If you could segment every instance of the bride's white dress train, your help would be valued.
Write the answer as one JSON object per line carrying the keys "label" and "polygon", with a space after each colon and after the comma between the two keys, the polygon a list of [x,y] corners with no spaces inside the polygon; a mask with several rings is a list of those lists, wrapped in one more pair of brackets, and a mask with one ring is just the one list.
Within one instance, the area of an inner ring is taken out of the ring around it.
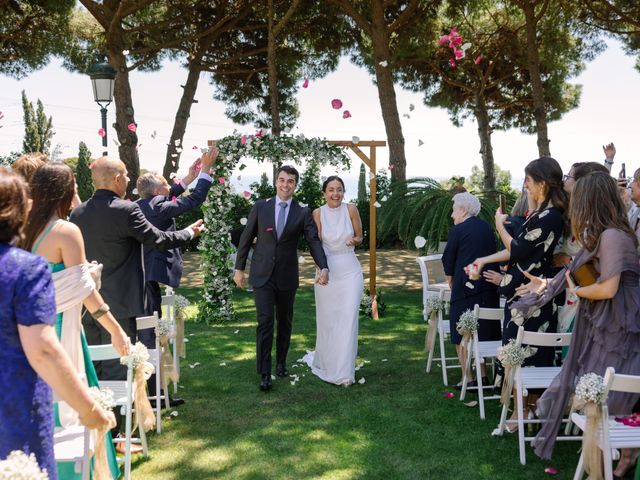
{"label": "bride's white dress train", "polygon": [[355,235],[346,203],[334,209],[325,205],[320,208],[323,247],[326,254],[329,268],[329,285],[315,285],[316,317],[317,331],[316,348],[314,352],[308,352],[303,359],[311,368],[313,373],[326,382],[337,384],[353,383],[355,379],[355,363],[358,347],[358,324],[359,308],[363,290],[363,276],[360,264],[352,247],[346,246],[347,241]]}

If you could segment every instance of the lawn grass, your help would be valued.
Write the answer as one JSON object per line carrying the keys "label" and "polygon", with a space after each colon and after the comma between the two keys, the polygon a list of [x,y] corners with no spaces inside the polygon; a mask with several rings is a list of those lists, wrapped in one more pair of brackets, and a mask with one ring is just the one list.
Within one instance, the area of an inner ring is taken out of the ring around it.
{"label": "lawn grass", "polygon": [[[187,400],[173,420],[164,419],[162,435],[149,435],[151,456],[147,461],[137,460],[132,478],[158,480],[203,479],[543,479],[545,466],[552,466],[560,472],[556,478],[572,478],[577,460],[578,442],[558,444],[552,462],[541,461],[527,448],[527,466],[521,466],[518,459],[517,436],[490,437],[499,419],[498,402],[487,402],[487,421],[480,420],[477,408],[466,407],[456,399],[445,398],[439,367],[430,374],[425,374],[424,333],[420,291],[393,289],[384,291],[387,315],[376,322],[361,316],[358,359],[367,362],[356,374],[356,380],[364,378],[367,382],[346,388],[326,384],[312,375],[306,367],[291,368],[294,362],[315,346],[315,314],[312,289],[305,288],[298,291],[289,361],[289,373],[298,373],[301,381],[291,386],[290,379],[277,379],[271,392],[266,394],[258,390],[259,378],[255,371],[255,311],[250,293],[237,291],[235,297],[237,321],[217,326],[187,323],[187,361],[183,360],[180,396]],[[178,292],[195,301],[199,294],[198,289],[182,289]],[[449,382],[457,382],[459,375],[452,372]],[[189,369],[196,361],[202,364]]]}

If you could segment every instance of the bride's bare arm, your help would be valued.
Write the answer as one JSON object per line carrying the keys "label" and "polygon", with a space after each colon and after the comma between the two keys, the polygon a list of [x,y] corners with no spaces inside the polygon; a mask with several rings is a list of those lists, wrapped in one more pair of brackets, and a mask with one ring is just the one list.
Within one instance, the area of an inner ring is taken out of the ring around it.
{"label": "bride's bare arm", "polygon": [[362,222],[360,217],[359,212],[356,206],[352,204],[347,204],[348,209],[351,221],[354,231],[354,236],[347,242],[347,246],[351,246],[360,245],[363,240],[363,231]]}

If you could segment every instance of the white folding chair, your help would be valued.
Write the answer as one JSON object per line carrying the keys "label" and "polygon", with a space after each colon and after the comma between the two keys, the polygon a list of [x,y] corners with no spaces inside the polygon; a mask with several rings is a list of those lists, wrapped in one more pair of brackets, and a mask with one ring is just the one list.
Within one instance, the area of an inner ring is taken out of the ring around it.
{"label": "white folding chair", "polygon": [[[444,312],[439,311],[435,319],[428,318],[426,303],[424,305],[424,319],[429,322],[428,329],[436,328],[436,339],[439,351],[438,356],[441,365],[443,381],[444,386],[448,386],[448,380],[447,369],[457,369],[461,368],[457,356],[453,356],[447,357],[445,347],[445,339],[450,333],[450,321],[444,319]],[[450,302],[451,294],[450,290],[443,289],[439,291],[429,291],[428,295],[432,295],[437,296],[446,303]],[[430,374],[435,348],[435,346],[428,354],[426,372]],[[426,331],[425,336],[429,336],[429,330]]]}
{"label": "white folding chair", "polygon": [[54,455],[56,463],[74,463],[74,469],[75,473],[81,473],[82,480],[89,480],[91,476],[90,472],[92,452],[90,446],[91,441],[90,436],[90,430],[82,426],[73,426],[71,427],[56,427],[54,431]]}
{"label": "white folding chair", "polygon": [[[127,371],[126,380],[100,380],[100,388],[111,389],[114,393],[114,399],[116,406],[121,408],[121,413],[125,418],[125,438],[115,438],[114,443],[125,443],[125,455],[124,460],[118,460],[123,462],[125,466],[124,479],[130,480],[131,476],[131,447],[132,443],[141,444],[143,448],[143,454],[145,458],[148,457],[148,446],[142,420],[139,416],[137,425],[140,437],[132,437],[132,422],[133,404],[135,400],[133,384],[133,372],[132,359],[130,356],[127,366]],[[119,359],[121,355],[110,345],[95,345],[88,347],[90,356],[92,361],[98,361]]]}
{"label": "white folding chair", "polygon": [[[497,350],[502,344],[502,340],[490,341],[479,341],[478,333],[476,330],[469,344],[463,346],[466,350],[466,358],[467,364],[463,374],[463,381],[460,401],[464,400],[468,386],[469,378],[467,378],[467,373],[470,368],[472,358],[473,358],[476,374],[479,407],[481,419],[485,420],[485,409],[484,400],[490,400],[499,399],[501,395],[484,396],[484,388],[481,371],[481,365],[484,364],[486,369],[487,360],[491,359],[492,367],[495,367],[494,361],[497,355]],[[504,310],[500,308],[483,308],[476,304],[473,313],[477,321],[490,321],[499,322],[501,331],[504,315]]]}
{"label": "white folding chair", "polygon": [[[162,296],[162,305],[165,311],[164,313],[165,317],[169,319],[173,325],[176,325],[175,310],[175,295],[172,293],[167,295]],[[175,370],[179,376],[180,368],[180,363],[178,355],[178,350],[175,335],[170,339],[170,343],[172,346],[172,351],[173,365]],[[178,383],[174,380],[173,383],[173,390],[174,394],[177,394]]]}
{"label": "white folding chair", "polygon": [[[518,435],[520,463],[526,465],[525,441],[532,441],[535,437],[525,437],[525,424],[539,424],[543,422],[538,419],[524,419],[524,413],[523,403],[530,389],[547,389],[553,380],[560,371],[562,367],[516,367],[514,374],[514,383],[516,391],[516,396]],[[516,342],[518,346],[547,347],[561,347],[570,345],[571,333],[542,333],[525,331],[523,326],[519,326]],[[506,419],[509,403],[503,405],[500,422],[498,429],[498,434],[502,434],[507,424],[512,424],[516,421]],[[561,436],[556,439],[564,441],[581,440],[580,436]],[[564,423],[570,419],[564,419]]]}
{"label": "white folding chair", "polygon": [[[613,480],[612,463],[614,455],[612,451],[627,448],[640,448],[640,428],[625,425],[615,421],[615,416],[610,416],[607,404],[607,396],[610,391],[633,393],[640,394],[640,376],[616,374],[614,368],[608,367],[604,376],[605,391],[605,397],[602,403],[602,414],[597,438],[598,447],[603,451],[603,461],[605,480]],[[574,412],[571,417],[574,424],[584,431],[586,427],[586,416]],[[584,451],[580,456],[573,480],[581,480],[584,472]],[[622,414],[631,412],[618,412]]]}
{"label": "white folding chair", "polygon": [[[159,342],[159,338],[155,335],[155,348],[149,348],[149,362],[154,366],[155,374],[155,379],[156,395],[149,396],[149,400],[155,400],[156,426],[157,433],[161,433],[161,409],[162,401],[164,401],[166,410],[170,408],[167,380],[161,373],[161,351]],[[155,329],[158,325],[158,312],[155,312],[152,316],[136,317],[136,325],[138,331],[151,328]]]}

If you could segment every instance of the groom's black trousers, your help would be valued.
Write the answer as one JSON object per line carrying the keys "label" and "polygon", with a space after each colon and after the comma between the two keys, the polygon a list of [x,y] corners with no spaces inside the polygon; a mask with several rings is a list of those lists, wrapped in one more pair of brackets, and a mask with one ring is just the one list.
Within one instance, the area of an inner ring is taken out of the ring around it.
{"label": "groom's black trousers", "polygon": [[257,329],[257,373],[262,374],[271,374],[273,334],[274,336],[274,309],[277,323],[276,356],[276,363],[286,365],[286,357],[289,349],[292,327],[293,309],[296,289],[282,290],[276,287],[276,282],[271,278],[262,287],[254,287],[254,295],[256,307],[258,324]]}

